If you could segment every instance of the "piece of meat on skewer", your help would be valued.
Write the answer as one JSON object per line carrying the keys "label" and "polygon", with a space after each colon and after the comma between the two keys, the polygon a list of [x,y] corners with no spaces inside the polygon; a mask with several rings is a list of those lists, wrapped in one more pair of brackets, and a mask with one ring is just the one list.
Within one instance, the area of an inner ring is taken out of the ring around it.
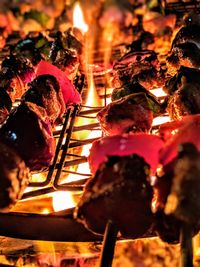
{"label": "piece of meat on skewer", "polygon": [[139,93],[135,94],[132,94],[118,100],[114,101],[108,105],[98,112],[97,117],[100,123],[102,129],[106,135],[113,135],[126,133],[133,132],[149,132],[151,128],[153,119],[153,112],[151,108],[147,97],[145,93]]}
{"label": "piece of meat on skewer", "polygon": [[199,58],[200,52],[200,33],[199,35],[200,29],[200,16],[197,12],[193,11],[186,16],[184,21],[185,25],[178,31],[172,43],[171,51],[170,52],[167,58],[168,67],[168,71],[172,74],[174,74],[177,69],[182,65],[183,66],[194,68],[200,68],[200,62]]}
{"label": "piece of meat on skewer", "polygon": [[[166,124],[166,126],[162,126],[162,132],[171,131],[176,131],[175,134],[168,135],[168,139],[165,144],[160,151],[159,160],[162,165],[162,170],[158,172],[156,178],[154,182],[154,192],[153,209],[155,212],[155,229],[162,240],[171,243],[178,243],[179,241],[181,225],[182,220],[178,217],[171,213],[166,214],[165,212],[166,204],[174,183],[176,176],[175,174],[179,160],[178,148],[183,144],[188,142],[194,145],[200,150],[200,143],[198,138],[200,129],[199,127],[200,115],[195,115],[186,117],[181,121],[169,123]],[[194,224],[192,235],[193,234],[197,233],[199,228],[198,224]],[[193,191],[189,190],[192,185],[188,187],[188,193]],[[185,167],[187,169],[188,164],[186,164]],[[186,156],[186,162],[188,159]],[[190,160],[192,160],[193,155]]]}
{"label": "piece of meat on skewer", "polygon": [[200,70],[191,68],[185,67],[182,66],[176,74],[170,79],[168,81],[165,86],[165,89],[168,93],[168,100],[167,111],[168,111],[171,118],[175,120],[177,119],[181,119],[183,116],[191,114],[196,114],[200,113],[200,99],[199,95],[200,89]]}
{"label": "piece of meat on skewer", "polygon": [[29,87],[25,94],[23,95],[22,100],[26,100],[25,101],[34,103],[41,107],[45,108],[46,111],[52,123],[59,119],[62,119],[62,117],[65,111],[65,105],[62,93],[58,82],[54,76],[50,75],[40,75],[32,81],[29,85]]}
{"label": "piece of meat on skewer", "polygon": [[157,55],[154,51],[149,50],[140,51],[132,52],[126,54],[121,58],[115,62],[113,67],[114,71],[113,85],[116,88],[123,86],[124,84],[131,83],[134,81],[138,82],[147,89],[152,89],[157,87],[161,87],[164,85],[165,77],[164,73],[161,68],[161,66],[158,60]]}
{"label": "piece of meat on skewer", "polygon": [[51,165],[55,152],[55,140],[53,137],[52,130],[49,119],[44,108],[40,107],[33,103],[25,102],[11,112],[7,120],[0,129],[0,139],[2,142],[15,149],[24,161],[31,171],[39,171]]}
{"label": "piece of meat on skewer", "polygon": [[197,149],[194,144],[190,143],[185,143],[180,146],[178,158],[174,167],[174,175],[171,190],[169,196],[168,194],[167,202],[165,206],[165,214],[173,214],[180,220],[190,225],[200,225],[200,204],[198,200],[199,196],[200,188],[200,153]]}
{"label": "piece of meat on skewer", "polygon": [[152,190],[149,180],[150,170],[150,166],[145,162],[143,158],[135,154],[128,156],[110,156],[106,162],[101,164],[94,177],[90,179],[86,186],[82,197],[75,212],[75,216],[79,221],[83,222],[86,227],[91,230],[98,233],[103,234],[108,220],[112,220],[117,226],[122,236],[126,238],[133,238],[142,237],[149,229],[152,223],[153,218],[151,210]]}
{"label": "piece of meat on skewer", "polygon": [[3,212],[7,211],[15,204],[17,200],[21,198],[22,194],[28,183],[30,179],[30,177],[29,168],[27,168],[24,162],[16,152],[11,147],[6,145],[2,143],[0,143],[0,185],[1,183],[0,192],[0,211]]}

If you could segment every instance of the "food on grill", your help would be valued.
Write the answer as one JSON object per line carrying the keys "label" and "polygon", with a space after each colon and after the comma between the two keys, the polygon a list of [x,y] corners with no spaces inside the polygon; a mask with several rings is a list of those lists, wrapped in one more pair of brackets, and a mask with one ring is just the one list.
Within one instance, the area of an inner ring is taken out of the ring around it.
{"label": "food on grill", "polygon": [[151,210],[152,188],[149,182],[150,167],[143,158],[135,154],[128,156],[109,156],[107,161],[100,165],[94,177],[90,179],[86,185],[85,189],[76,211],[76,217],[89,229],[98,233],[103,234],[108,220],[112,220],[117,226],[122,236],[126,238],[135,238],[142,237],[151,226],[153,218]]}
{"label": "food on grill", "polygon": [[167,30],[165,29],[169,29],[174,30],[176,21],[176,15],[174,14],[165,15],[165,16],[157,12],[154,12],[150,11],[152,12],[147,12],[143,17],[143,26],[144,30],[151,33],[155,36],[157,36],[161,34]]}
{"label": "food on grill", "polygon": [[[190,142],[192,143],[200,150],[199,134],[200,130],[200,114],[196,114],[196,115],[185,116],[181,121],[173,122],[162,125],[160,131],[161,136],[167,132],[168,137],[164,147],[160,150],[160,163],[164,166],[170,163],[173,159],[177,157],[177,152],[179,145],[180,145],[186,142]],[[176,132],[175,136],[174,132]]]}
{"label": "food on grill", "polygon": [[199,95],[200,91],[200,70],[191,68],[183,67],[181,67],[177,73],[167,82],[165,88],[167,91],[169,95],[167,110],[168,111],[171,118],[175,120],[180,119],[184,116],[190,114],[196,114],[200,113],[200,99]]}
{"label": "food on grill", "polygon": [[189,225],[200,225],[200,207],[198,199],[200,190],[200,185],[199,181],[200,177],[200,153],[197,149],[194,144],[190,143],[183,143],[179,149],[178,158],[174,167],[174,175],[171,190],[168,196],[167,201],[165,208],[165,214],[173,214],[177,218],[183,222],[187,223]]}
{"label": "food on grill", "polygon": [[18,154],[11,147],[6,145],[2,143],[0,143],[0,185],[1,183],[0,190],[0,211],[3,212],[8,211],[8,209],[12,207],[21,197],[29,181],[30,177],[29,169],[26,166],[24,162]]}
{"label": "food on grill", "polygon": [[37,105],[42,107],[46,109],[47,114],[52,122],[54,123],[57,119],[61,119],[64,113],[65,109],[65,105],[62,93],[58,82],[54,76],[50,75],[41,75],[36,78],[29,84],[29,88],[23,96],[22,99],[28,102],[31,102],[37,104]]}
{"label": "food on grill", "polygon": [[165,79],[164,71],[162,70],[155,51],[145,50],[143,51],[131,52],[126,54],[117,61],[115,62],[113,67],[114,71],[113,85],[116,88],[120,87],[127,83],[131,83],[134,81],[138,82],[147,89],[150,89],[163,86]]}
{"label": "food on grill", "polygon": [[147,97],[145,93],[138,93],[136,94],[132,94],[124,97],[118,100],[114,101],[99,111],[97,115],[97,118],[99,121],[102,129],[106,135],[114,135],[132,132],[149,132],[151,128],[153,119],[153,112],[151,108],[151,104]]}
{"label": "food on grill", "polygon": [[[160,150],[159,160],[162,165],[162,171],[158,172],[154,187],[154,199],[153,203],[155,214],[155,228],[161,238],[165,241],[171,243],[175,243],[179,242],[180,228],[182,219],[174,214],[169,212],[165,213],[166,204],[174,183],[179,183],[177,179],[177,169],[180,164],[182,159],[178,159],[181,155],[178,151],[179,147],[186,143],[192,143],[189,147],[193,147],[192,144],[196,146],[200,150],[199,138],[198,138],[200,130],[199,125],[199,115],[194,115],[185,117],[182,121],[178,121],[177,124],[173,122],[168,124],[164,127],[163,131],[172,131],[176,130],[176,134],[168,134],[168,140],[165,145]],[[194,167],[198,160],[193,160],[195,157],[194,153],[190,155],[186,153],[183,156],[183,162],[188,162],[188,164],[181,165],[184,168],[178,170],[180,177],[183,177],[187,172],[190,167],[190,162],[194,161]],[[187,188],[188,192],[190,198],[194,189],[190,183],[190,185],[187,184]],[[197,223],[193,229],[194,235],[198,229]],[[194,200],[184,199],[185,203],[187,203]],[[195,149],[191,149],[191,153],[193,153]],[[190,171],[191,177],[193,172]],[[193,212],[191,209],[191,213]]]}
{"label": "food on grill", "polygon": [[63,96],[65,104],[68,105],[74,104],[78,104],[81,102],[81,98],[80,95],[72,83],[68,78],[66,74],[61,70],[55,66],[50,63],[45,61],[41,61],[38,65],[36,71],[36,76],[43,75],[47,74],[52,75],[58,80]]}
{"label": "food on grill", "polygon": [[0,139],[2,142],[15,149],[20,156],[25,162],[31,171],[38,171],[50,166],[52,162],[55,152],[55,141],[52,134],[52,131],[49,119],[44,108],[40,107],[33,103],[25,102],[11,112],[7,120],[0,129]]}
{"label": "food on grill", "polygon": [[123,156],[127,155],[136,154],[144,159],[151,167],[152,172],[154,173],[158,165],[158,153],[164,144],[162,140],[158,136],[147,134],[142,133],[138,134],[132,134],[118,135],[106,137],[101,138],[93,142],[88,159],[91,171],[94,174],[99,167],[102,162],[106,161],[107,156],[117,155],[118,156]]}
{"label": "food on grill", "polygon": [[12,106],[12,102],[8,94],[4,89],[5,88],[0,88],[0,124],[2,124],[6,119],[7,118]]}
{"label": "food on grill", "polygon": [[34,76],[34,69],[32,65],[25,59],[21,58],[18,58],[12,55],[3,60],[1,67],[0,76],[0,86],[4,88],[6,90],[10,97],[13,103],[16,99],[20,99],[26,90],[27,88],[27,84],[31,81]]}
{"label": "food on grill", "polygon": [[169,64],[169,72],[174,73],[181,65],[184,66],[194,68],[200,68],[200,62],[199,58],[200,52],[200,33],[199,35],[200,29],[200,15],[194,12],[190,13],[185,20],[186,24],[179,30],[174,39],[172,45],[170,53],[167,59],[167,61]]}
{"label": "food on grill", "polygon": [[64,72],[66,73],[67,77],[71,80],[72,80],[76,77],[80,63],[81,63],[81,56],[83,48],[83,36],[79,29],[75,28],[69,28],[68,30],[63,33],[59,32],[56,33],[56,36],[54,41],[52,44],[51,49],[49,55],[50,61],[51,59],[52,64],[56,66]]}
{"label": "food on grill", "polygon": [[111,95],[111,100],[114,101],[126,96],[130,95],[134,93],[145,93],[146,97],[148,101],[149,106],[153,112],[155,116],[159,115],[163,110],[162,104],[160,104],[154,95],[137,82],[132,83],[126,84],[119,88],[114,88]]}

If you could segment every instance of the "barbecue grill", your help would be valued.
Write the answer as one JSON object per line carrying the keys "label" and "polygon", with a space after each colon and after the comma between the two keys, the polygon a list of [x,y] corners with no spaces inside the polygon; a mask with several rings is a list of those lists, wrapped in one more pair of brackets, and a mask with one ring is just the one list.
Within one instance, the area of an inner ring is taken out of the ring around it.
{"label": "barbecue grill", "polygon": [[[81,132],[86,130],[90,131],[95,130],[101,131],[98,122],[94,122],[95,114],[99,111],[101,107],[86,106],[83,104],[72,106],[68,108],[64,116],[62,124],[54,131],[54,136],[57,141],[57,147],[53,163],[50,168],[41,174],[44,179],[39,181],[31,181],[29,185],[29,190],[22,196],[22,204],[25,201],[34,201],[34,199],[43,198],[49,194],[59,191],[71,192],[75,194],[81,194],[85,183],[91,175],[90,173],[80,173],[76,171],[78,165],[87,162],[87,157],[80,154],[84,146],[93,142],[98,138],[80,139],[73,138],[75,132],[77,137],[77,132],[81,137]],[[0,213],[0,235],[8,237],[32,240],[59,241],[66,242],[94,242],[102,241],[103,237],[95,234],[87,230],[73,219],[73,207],[59,212],[53,212],[46,214],[23,212],[20,211],[16,212]],[[161,4],[166,14],[175,13],[179,19],[186,13],[195,10],[200,11],[200,0],[186,2],[182,1],[173,2],[164,0]],[[95,77],[98,92],[101,92],[101,98],[105,99],[105,105],[108,93],[103,83],[103,75]],[[85,94],[86,87],[86,82],[83,75],[77,78],[76,87],[80,93]],[[63,177],[69,174],[80,177],[77,181],[63,183]],[[117,48],[113,53],[116,57],[120,55],[120,48]],[[84,118],[84,125],[77,124],[78,118]],[[154,132],[159,126],[159,125],[152,127]]]}

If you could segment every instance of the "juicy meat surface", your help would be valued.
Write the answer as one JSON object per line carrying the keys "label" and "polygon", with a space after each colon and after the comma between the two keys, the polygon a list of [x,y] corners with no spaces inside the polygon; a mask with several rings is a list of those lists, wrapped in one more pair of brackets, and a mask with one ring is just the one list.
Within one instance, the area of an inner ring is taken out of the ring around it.
{"label": "juicy meat surface", "polygon": [[151,129],[153,118],[153,112],[150,107],[146,94],[142,93],[132,94],[118,100],[114,101],[98,112],[97,117],[100,123],[102,130],[108,135],[113,135],[126,133],[131,132],[147,132]]}
{"label": "juicy meat surface", "polygon": [[95,232],[103,234],[107,223],[109,219],[116,223],[122,236],[126,238],[134,238],[141,237],[151,226],[153,218],[151,211],[152,189],[149,182],[150,167],[142,158],[134,154],[133,155],[120,157],[114,156],[109,157],[107,162],[101,164],[94,177],[90,179],[85,188],[81,201],[80,201],[76,210],[76,216],[80,221],[84,223],[86,227]]}

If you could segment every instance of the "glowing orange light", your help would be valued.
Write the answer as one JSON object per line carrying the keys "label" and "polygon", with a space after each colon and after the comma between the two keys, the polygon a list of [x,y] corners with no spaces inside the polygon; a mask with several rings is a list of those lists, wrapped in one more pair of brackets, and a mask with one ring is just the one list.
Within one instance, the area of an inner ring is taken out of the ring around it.
{"label": "glowing orange light", "polygon": [[77,2],[75,5],[73,13],[73,26],[79,29],[84,33],[86,33],[88,30],[88,26],[85,22],[82,10],[81,11],[81,7],[79,3]]}
{"label": "glowing orange light", "polygon": [[61,191],[54,193],[53,196],[52,202],[53,208],[55,212],[66,209],[74,207],[76,204],[74,200],[71,192]]}

